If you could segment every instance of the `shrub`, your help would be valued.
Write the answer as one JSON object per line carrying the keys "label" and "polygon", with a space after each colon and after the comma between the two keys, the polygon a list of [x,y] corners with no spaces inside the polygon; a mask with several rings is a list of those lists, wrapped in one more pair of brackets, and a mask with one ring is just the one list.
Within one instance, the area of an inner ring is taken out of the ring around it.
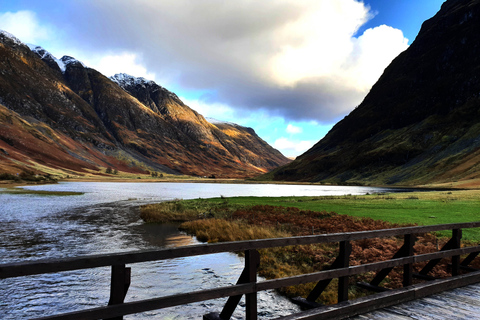
{"label": "shrub", "polygon": [[16,181],[20,180],[20,177],[19,176],[8,173],[1,173],[0,176],[0,180],[18,180]]}

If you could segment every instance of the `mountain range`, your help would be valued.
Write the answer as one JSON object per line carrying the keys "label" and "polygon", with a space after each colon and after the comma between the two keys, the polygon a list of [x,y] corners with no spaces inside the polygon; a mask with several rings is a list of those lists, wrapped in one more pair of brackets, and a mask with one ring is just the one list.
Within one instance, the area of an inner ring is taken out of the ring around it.
{"label": "mountain range", "polygon": [[210,122],[182,102],[176,95],[152,81],[123,74],[118,74],[109,78],[71,57],[66,56],[58,59],[41,47],[26,45],[9,33],[0,31],[0,172],[14,174],[26,171],[42,174],[81,175],[89,173],[100,174],[105,172],[105,168],[134,173],[160,172],[164,173],[227,178],[245,178],[267,172],[291,161],[260,138],[252,129],[230,123]]}
{"label": "mountain range", "polygon": [[268,177],[275,180],[328,182],[338,184],[384,184],[411,185],[460,182],[465,186],[480,179],[480,40],[478,34],[480,27],[480,0],[447,0],[436,15],[423,23],[420,32],[409,48],[393,60],[359,106],[333,127],[329,133],[309,150],[290,164],[274,170]]}

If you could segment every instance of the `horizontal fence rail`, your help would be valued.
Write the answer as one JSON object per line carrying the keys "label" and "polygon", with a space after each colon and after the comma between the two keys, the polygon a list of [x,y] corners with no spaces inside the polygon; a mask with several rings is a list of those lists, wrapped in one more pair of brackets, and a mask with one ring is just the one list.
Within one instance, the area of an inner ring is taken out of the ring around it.
{"label": "horizontal fence rail", "polygon": [[[316,306],[315,301],[330,281],[335,278],[339,279],[338,297],[340,302],[348,300],[348,277],[368,272],[379,271],[375,279],[369,284],[357,284],[375,290],[386,290],[378,286],[393,267],[404,266],[404,287],[412,285],[412,277],[428,279],[428,272],[442,259],[452,257],[452,275],[457,276],[460,268],[468,269],[468,265],[480,253],[480,246],[460,247],[461,229],[480,227],[480,222],[463,223],[408,227],[367,231],[257,240],[210,244],[203,244],[158,250],[149,250],[58,259],[46,259],[27,262],[0,264],[0,279],[110,266],[112,267],[111,293],[109,305],[91,309],[46,317],[38,319],[121,319],[125,315],[165,308],[196,302],[225,297],[230,297],[221,313],[204,315],[204,319],[221,319],[225,320],[230,318],[242,295],[246,295],[246,319],[256,319],[256,292],[312,282],[319,282],[305,302],[305,306]],[[223,252],[245,252],[245,268],[236,285],[186,293],[138,301],[123,303],[130,283],[130,269],[125,265],[146,262],[218,253]],[[330,269],[314,273],[257,282],[256,271],[260,261],[257,250],[276,247],[316,244],[321,243],[340,243],[339,256]],[[389,260],[349,267],[349,257],[351,250],[350,241],[395,236],[404,236],[404,246]],[[438,252],[417,255],[413,253],[414,235],[452,229],[452,239]],[[429,261],[426,267],[418,274],[412,274],[412,264]],[[469,255],[461,264],[460,256]]]}

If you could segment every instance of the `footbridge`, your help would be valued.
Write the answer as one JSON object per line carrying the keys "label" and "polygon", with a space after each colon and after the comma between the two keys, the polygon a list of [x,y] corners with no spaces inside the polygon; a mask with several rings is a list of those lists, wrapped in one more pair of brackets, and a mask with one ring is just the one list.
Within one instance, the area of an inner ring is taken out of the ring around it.
{"label": "footbridge", "polygon": [[[382,313],[390,313],[390,319],[407,319],[410,308],[407,304],[406,312],[401,313],[402,303],[416,303],[425,305],[443,299],[449,300],[447,306],[459,301],[473,301],[470,307],[461,307],[462,312],[476,312],[474,307],[478,305],[473,295],[468,299],[457,298],[463,294],[446,291],[467,286],[465,292],[480,292],[479,286],[471,286],[480,282],[480,272],[470,266],[480,252],[480,246],[466,246],[462,244],[462,230],[480,227],[480,222],[409,227],[350,233],[329,234],[211,244],[203,244],[158,250],[140,251],[49,260],[40,260],[27,262],[0,264],[0,279],[12,278],[82,269],[98,268],[107,266],[111,267],[110,298],[108,305],[67,313],[47,316],[37,319],[120,319],[127,315],[214,299],[227,298],[222,311],[197,316],[206,320],[220,319],[225,320],[230,319],[242,297],[245,296],[245,319],[250,320],[257,319],[257,292],[313,282],[317,284],[306,298],[298,298],[297,302],[303,304],[303,311],[277,319],[340,319],[354,317],[361,319],[368,317],[375,319],[382,318]],[[245,266],[235,285],[129,302],[124,302],[130,283],[131,270],[137,263],[212,254],[222,252],[245,252]],[[313,273],[277,279],[258,281],[256,272],[260,262],[258,250],[267,248],[318,244],[323,243],[338,243],[338,256],[332,265],[326,270]],[[351,242],[364,239],[396,237],[403,240],[403,245],[391,259],[372,263],[350,266]],[[414,247],[417,235],[451,229],[451,238],[444,246],[435,252],[424,254],[415,254]],[[333,279],[338,279],[338,304],[325,306],[315,302]],[[381,286],[382,282],[395,267],[403,269],[403,287],[391,290]],[[447,268],[450,276],[439,279],[434,278],[430,273],[444,258],[449,262]],[[353,285],[368,289],[372,294],[349,301],[348,291]],[[351,283],[348,277],[375,272],[374,279],[367,283]],[[439,298],[435,295],[445,291],[448,298]],[[431,311],[433,316],[433,309],[424,307],[422,313]],[[474,313],[469,318],[479,317]]]}

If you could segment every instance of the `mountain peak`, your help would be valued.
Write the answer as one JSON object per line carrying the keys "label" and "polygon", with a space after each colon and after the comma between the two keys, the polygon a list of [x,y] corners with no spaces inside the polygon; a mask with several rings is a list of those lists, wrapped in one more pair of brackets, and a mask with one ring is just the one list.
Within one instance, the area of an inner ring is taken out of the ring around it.
{"label": "mountain peak", "polygon": [[129,92],[135,87],[140,87],[144,90],[148,88],[153,92],[160,90],[167,94],[169,96],[179,101],[181,101],[176,94],[163,87],[159,85],[155,82],[151,80],[148,80],[143,77],[137,77],[124,73],[119,73],[110,77],[111,80],[119,85],[120,87]]}
{"label": "mountain peak", "polygon": [[206,120],[212,124],[217,125],[226,125],[235,126],[239,126],[238,124],[230,122],[224,121],[209,117],[206,117]]}
{"label": "mountain peak", "polygon": [[36,53],[42,60],[52,63],[52,62],[56,64],[62,73],[65,73],[66,69],[68,65],[72,65],[76,67],[81,67],[86,68],[85,64],[78,60],[70,56],[64,56],[60,59],[57,59],[56,57],[46,50],[43,47],[31,44],[28,44],[28,46],[32,52]]}
{"label": "mountain peak", "polygon": [[59,60],[64,64],[64,68],[60,67],[62,70],[63,71],[65,70],[67,66],[71,65],[75,67],[81,67],[86,68],[86,65],[80,61],[70,56],[65,55]]}
{"label": "mountain peak", "polygon": [[14,44],[19,45],[25,45],[23,42],[10,33],[6,31],[2,30],[0,30],[0,40],[4,40],[1,38],[8,39],[14,43]]}
{"label": "mountain peak", "polygon": [[122,87],[128,85],[132,86],[133,85],[140,85],[145,87],[147,85],[156,85],[155,81],[144,79],[146,78],[140,77],[135,77],[131,75],[124,73],[119,73],[112,76],[111,75],[110,79],[118,84]]}

